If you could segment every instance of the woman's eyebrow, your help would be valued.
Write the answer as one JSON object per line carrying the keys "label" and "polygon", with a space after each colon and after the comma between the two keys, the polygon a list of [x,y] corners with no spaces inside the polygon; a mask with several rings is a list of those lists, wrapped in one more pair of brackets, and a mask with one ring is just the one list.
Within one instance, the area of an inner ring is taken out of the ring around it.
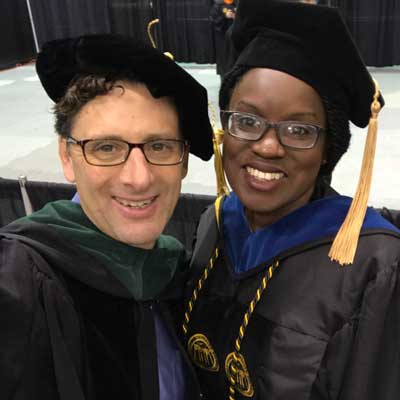
{"label": "woman's eyebrow", "polygon": [[317,114],[314,112],[309,111],[311,112],[306,111],[308,112],[299,112],[288,114],[288,117],[292,118],[293,117],[297,117],[295,118],[302,117],[308,117],[310,116],[314,118],[317,118]]}
{"label": "woman's eyebrow", "polygon": [[249,108],[258,113],[259,113],[259,112],[258,108],[254,105],[245,101],[241,100],[242,101],[239,101],[236,107],[245,106],[243,107]]}
{"label": "woman's eyebrow", "polygon": [[[302,111],[298,112],[290,113],[286,115],[285,115],[284,119],[288,120],[292,119],[308,117],[313,117],[311,118],[317,119],[318,118],[316,113],[312,111]],[[259,115],[261,116],[262,114],[258,108],[254,105],[245,101],[239,101],[237,105],[237,109],[241,106],[245,107],[247,109],[251,110],[254,114]]]}
{"label": "woman's eyebrow", "polygon": [[[258,111],[259,109],[256,105],[252,103],[245,100],[241,100],[237,103],[236,107],[241,106],[245,106],[243,107],[254,109],[252,110]],[[305,115],[309,115],[316,116],[316,114],[314,111],[310,110],[303,110],[305,111],[301,111],[290,113],[290,115],[300,115],[298,116]]]}

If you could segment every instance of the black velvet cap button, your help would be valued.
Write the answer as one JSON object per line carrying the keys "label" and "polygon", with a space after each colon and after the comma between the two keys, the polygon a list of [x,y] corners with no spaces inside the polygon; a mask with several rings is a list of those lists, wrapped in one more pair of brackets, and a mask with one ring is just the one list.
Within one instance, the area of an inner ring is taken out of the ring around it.
{"label": "black velvet cap button", "polygon": [[88,35],[75,38],[61,39],[45,43],[37,58],[36,67],[39,78],[48,96],[55,102],[59,101],[64,95],[70,83],[79,75],[96,74],[114,80],[136,78],[146,84],[152,95],[156,98],[169,95],[174,101],[177,108],[184,138],[190,142],[190,152],[204,160],[208,160],[213,155],[212,136],[212,130],[208,116],[208,103],[206,89],[174,61],[157,50],[143,42],[125,36],[110,34]]}

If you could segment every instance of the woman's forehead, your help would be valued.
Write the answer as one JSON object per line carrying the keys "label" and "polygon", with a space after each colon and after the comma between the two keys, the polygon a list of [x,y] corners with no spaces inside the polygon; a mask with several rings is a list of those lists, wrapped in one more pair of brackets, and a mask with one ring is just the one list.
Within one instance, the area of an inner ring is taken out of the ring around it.
{"label": "woman's forehead", "polygon": [[232,92],[230,104],[240,102],[250,105],[254,103],[261,104],[265,102],[269,103],[272,101],[281,103],[286,106],[300,100],[306,104],[310,103],[319,106],[322,102],[320,95],[309,85],[301,80],[286,73],[280,71],[264,68],[254,68],[246,72],[237,82]]}

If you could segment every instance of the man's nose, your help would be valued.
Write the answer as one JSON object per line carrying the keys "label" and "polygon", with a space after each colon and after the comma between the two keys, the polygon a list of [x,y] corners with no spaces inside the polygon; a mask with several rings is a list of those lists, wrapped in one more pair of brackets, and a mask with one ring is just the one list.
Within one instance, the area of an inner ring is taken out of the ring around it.
{"label": "man's nose", "polygon": [[120,177],[122,184],[129,185],[135,188],[135,190],[142,191],[146,190],[152,185],[153,181],[152,165],[147,161],[141,148],[135,146],[131,151],[126,162],[122,166]]}

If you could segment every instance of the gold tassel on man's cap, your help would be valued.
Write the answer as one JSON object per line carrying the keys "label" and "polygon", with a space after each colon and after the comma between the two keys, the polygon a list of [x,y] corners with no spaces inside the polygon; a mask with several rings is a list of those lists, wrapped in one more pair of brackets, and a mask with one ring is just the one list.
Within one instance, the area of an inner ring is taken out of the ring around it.
{"label": "gold tassel on man's cap", "polygon": [[[150,21],[147,26],[147,33],[150,41],[153,47],[153,48],[157,48],[154,38],[151,32],[153,25],[157,24],[160,22],[159,18],[157,18]],[[164,52],[163,54],[172,60],[174,60],[174,57],[172,53],[168,52]]]}
{"label": "gold tassel on man's cap", "polygon": [[371,185],[376,146],[377,134],[378,115],[381,109],[381,105],[378,100],[380,92],[378,84],[374,79],[375,88],[375,92],[371,108],[371,116],[369,121],[368,130],[359,180],[356,192],[346,217],[337,234],[329,252],[329,257],[341,265],[352,264],[354,260],[358,242],[359,236],[366,213]]}
{"label": "gold tassel on man's cap", "polygon": [[214,161],[214,166],[216,175],[217,185],[217,196],[228,195],[229,191],[228,186],[226,182],[221,153],[220,146],[222,143],[224,132],[221,128],[216,128],[216,121],[215,110],[211,102],[209,102],[208,105],[211,116],[210,115],[211,124],[213,131],[213,139]]}
{"label": "gold tassel on man's cap", "polygon": [[220,150],[220,146],[224,133],[222,129],[214,128],[213,137],[214,159],[214,166],[216,174],[217,184],[217,196],[228,195],[229,191],[228,186],[226,182],[225,175],[223,167],[222,158]]}

